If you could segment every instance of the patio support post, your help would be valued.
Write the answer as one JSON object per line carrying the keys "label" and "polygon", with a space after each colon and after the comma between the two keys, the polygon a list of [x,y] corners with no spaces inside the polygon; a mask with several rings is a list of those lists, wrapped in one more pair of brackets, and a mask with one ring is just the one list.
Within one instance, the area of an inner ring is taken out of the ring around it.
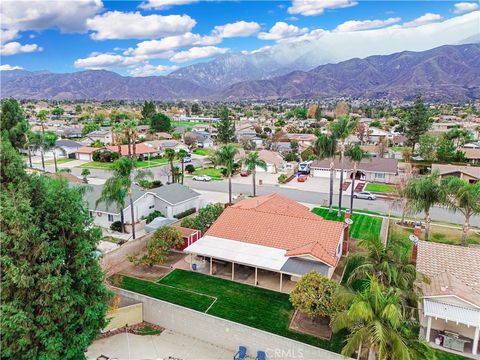
{"label": "patio support post", "polygon": [[259,268],[255,267],[255,285],[256,287],[258,283],[257,279],[258,281],[258,269]]}
{"label": "patio support post", "polygon": [[283,273],[280,273],[280,292],[282,292],[283,282]]}
{"label": "patio support post", "polygon": [[430,340],[431,324],[432,320],[431,316],[428,316],[427,319],[427,324],[426,335],[425,337],[427,342],[431,341]]}
{"label": "patio support post", "polygon": [[212,265],[213,261],[213,259],[214,258],[210,257],[210,267],[209,274],[212,275],[212,267],[213,263]]}
{"label": "patio support post", "polygon": [[236,263],[232,262],[232,281],[234,281],[234,276],[235,264]]}
{"label": "patio support post", "polygon": [[480,326],[477,326],[475,330],[475,332],[473,342],[472,354],[475,355],[477,355],[478,346],[479,342],[480,332]]}

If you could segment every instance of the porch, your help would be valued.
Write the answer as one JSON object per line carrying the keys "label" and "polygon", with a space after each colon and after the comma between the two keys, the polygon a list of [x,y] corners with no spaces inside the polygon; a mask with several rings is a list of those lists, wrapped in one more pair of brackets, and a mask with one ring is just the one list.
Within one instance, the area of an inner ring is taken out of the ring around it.
{"label": "porch", "polygon": [[[443,330],[431,329],[430,334],[430,339],[429,343],[433,348],[458,355],[460,355],[471,359],[480,360],[480,345],[477,345],[477,353],[475,356],[473,353],[473,339],[472,339],[459,335],[458,340],[464,343],[463,347],[463,351],[458,351],[445,346],[443,342],[445,337],[445,331]],[[426,328],[422,327],[420,331],[420,335],[422,339],[426,339]],[[452,336],[452,334],[448,334],[447,330],[447,336]]]}

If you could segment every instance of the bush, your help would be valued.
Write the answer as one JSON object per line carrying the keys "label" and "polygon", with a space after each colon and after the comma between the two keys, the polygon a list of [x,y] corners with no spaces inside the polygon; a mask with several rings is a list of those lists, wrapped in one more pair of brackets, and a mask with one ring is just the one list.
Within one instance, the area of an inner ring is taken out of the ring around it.
{"label": "bush", "polygon": [[194,165],[190,164],[188,164],[185,168],[185,170],[186,172],[191,174],[195,172],[195,168]]}
{"label": "bush", "polygon": [[142,179],[138,181],[139,186],[145,189],[150,189],[159,187],[163,186],[163,183],[159,180],[150,181],[145,179]]}
{"label": "bush", "polygon": [[119,158],[119,154],[118,153],[107,150],[97,150],[92,154],[93,161],[104,162],[112,162],[118,159]]}
{"label": "bush", "polygon": [[187,216],[195,213],[196,212],[196,208],[192,208],[173,216],[177,219],[181,219]]}
{"label": "bush", "polygon": [[288,177],[284,174],[283,174],[278,177],[278,181],[280,184],[284,184],[286,182],[287,178]]}
{"label": "bush", "polygon": [[121,221],[116,221],[111,224],[110,229],[113,231],[122,232],[122,230]]}
{"label": "bush", "polygon": [[195,229],[199,230],[197,228],[196,218],[194,217],[185,217],[181,222],[181,226],[185,228]]}
{"label": "bush", "polygon": [[145,218],[147,224],[151,222],[156,218],[159,217],[163,217],[163,215],[160,211],[156,210],[155,210],[148,215]]}

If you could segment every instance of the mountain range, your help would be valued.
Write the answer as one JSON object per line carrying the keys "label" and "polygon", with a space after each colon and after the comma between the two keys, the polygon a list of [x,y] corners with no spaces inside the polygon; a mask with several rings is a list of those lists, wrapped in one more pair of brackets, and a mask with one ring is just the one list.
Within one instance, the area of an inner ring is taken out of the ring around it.
{"label": "mountain range", "polygon": [[[92,70],[60,74],[43,71],[31,72],[23,70],[0,71],[1,96],[29,99],[72,100],[140,100],[149,99],[162,101],[167,100],[217,100],[221,101],[291,99],[316,99],[338,97],[349,97],[375,99],[409,99],[419,92],[427,99],[433,101],[462,101],[480,98],[480,44],[448,45],[420,52],[405,51],[389,55],[370,56],[363,59],[356,58],[336,63],[314,66],[305,54],[288,62],[288,66],[284,66],[280,57],[273,67],[271,59],[260,53],[256,56],[220,57],[208,63],[192,65],[178,70],[166,76],[130,77],[103,70]],[[288,71],[292,67],[310,71]]]}

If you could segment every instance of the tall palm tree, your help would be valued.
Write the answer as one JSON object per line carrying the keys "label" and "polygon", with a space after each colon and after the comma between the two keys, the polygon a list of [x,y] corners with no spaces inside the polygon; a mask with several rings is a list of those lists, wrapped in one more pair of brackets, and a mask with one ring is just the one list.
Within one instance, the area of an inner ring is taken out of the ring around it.
{"label": "tall palm tree", "polygon": [[384,287],[375,276],[370,276],[368,283],[360,292],[341,291],[337,300],[347,308],[333,316],[331,322],[332,329],[335,333],[346,328],[349,332],[346,341],[341,353],[346,356],[350,356],[358,351],[358,358],[366,353],[374,355],[377,360],[401,359],[405,360],[424,359],[432,357],[432,351],[426,343],[419,340],[412,322],[403,315],[401,301],[398,292],[394,289]]}
{"label": "tall palm tree", "polygon": [[42,130],[42,134],[46,133],[45,132],[44,126],[45,126],[47,116],[48,112],[47,110],[40,110],[37,115],[37,117],[40,122],[40,123]]}
{"label": "tall palm tree", "polygon": [[258,167],[264,169],[266,172],[267,168],[267,165],[265,161],[259,158],[259,153],[256,151],[252,151],[254,152],[250,152],[243,160],[244,165],[245,164],[247,171],[251,172],[252,174],[253,193],[253,197],[257,196],[256,195],[256,168]]}
{"label": "tall palm tree", "polygon": [[112,145],[117,145],[118,149],[119,156],[121,156],[121,147],[124,134],[123,123],[114,123],[111,130],[112,132]]}
{"label": "tall palm tree", "polygon": [[355,146],[348,148],[345,154],[350,160],[353,164],[352,182],[351,186],[350,207],[350,213],[353,213],[354,193],[355,183],[357,172],[357,167],[360,162],[364,159],[368,157],[368,154],[364,151],[361,148],[358,144],[353,145]]}
{"label": "tall palm tree", "polygon": [[423,212],[425,216],[425,240],[428,242],[429,238],[431,221],[430,210],[432,206],[444,204],[445,200],[445,193],[440,183],[440,178],[438,172],[434,172],[431,175],[420,178],[412,178],[407,184],[406,193],[410,203],[411,208],[417,212]]}
{"label": "tall palm tree", "polygon": [[342,117],[337,120],[331,124],[331,130],[334,137],[339,141],[340,145],[340,161],[341,165],[340,180],[339,190],[338,213],[338,217],[342,216],[341,215],[342,202],[343,188],[343,182],[344,160],[346,147],[345,146],[345,141],[349,135],[353,132],[356,127],[358,123],[358,120],[353,118],[347,117]]}
{"label": "tall palm tree", "polygon": [[30,136],[30,143],[32,148],[34,152],[39,151],[40,151],[43,171],[45,171],[44,149],[43,146],[44,140],[44,136],[39,132],[32,132]]}
{"label": "tall palm tree", "polygon": [[53,150],[54,164],[55,172],[58,172],[58,169],[56,155],[56,142],[58,138],[58,136],[53,132],[47,132],[43,134],[43,147],[44,151]]}
{"label": "tall palm tree", "polygon": [[124,233],[125,231],[125,222],[123,210],[125,207],[125,201],[128,194],[127,189],[126,189],[120,185],[122,184],[118,181],[110,178],[105,183],[99,198],[96,202],[96,208],[101,202],[105,203],[107,210],[114,203],[120,212],[121,224],[121,232]]}
{"label": "tall palm tree", "polygon": [[[135,229],[135,218],[132,193],[133,191],[133,185],[135,181],[141,180],[147,177],[152,177],[152,173],[147,170],[141,170],[136,168],[136,161],[137,160],[125,157],[121,157],[112,164],[113,172],[112,176],[106,181],[102,191],[100,199],[104,199],[101,201],[110,201],[110,203],[116,202],[115,203],[119,204],[121,198],[125,199],[128,194],[130,206],[132,230],[132,236],[134,240],[136,238]],[[123,207],[119,210],[123,213]],[[114,195],[116,191],[118,195]]]}
{"label": "tall palm tree", "polygon": [[221,146],[216,153],[218,160],[218,164],[225,166],[226,174],[228,178],[229,198],[229,203],[232,204],[232,191],[231,178],[233,171],[235,163],[235,157],[239,151],[235,145],[231,144],[227,144]]}
{"label": "tall palm tree", "polygon": [[333,188],[335,172],[335,157],[337,145],[336,139],[332,135],[320,134],[314,144],[313,150],[315,154],[319,160],[330,159],[330,178],[329,201],[329,210],[332,211],[333,199]]}
{"label": "tall palm tree", "polygon": [[181,184],[185,183],[184,182],[184,161],[185,157],[187,157],[189,153],[186,150],[182,149],[178,151],[177,156],[181,161]]}
{"label": "tall palm tree", "polygon": [[445,203],[447,207],[454,211],[458,211],[463,214],[465,219],[462,232],[461,242],[463,246],[467,246],[467,238],[470,227],[470,218],[474,215],[480,215],[480,182],[474,183],[470,183],[462,179],[454,177],[446,177],[442,183],[442,185],[446,190],[446,194]]}
{"label": "tall palm tree", "polygon": [[172,179],[172,183],[176,182],[175,181],[175,171],[173,163],[176,156],[176,154],[175,150],[171,149],[166,149],[165,153],[166,157],[170,163],[171,173]]}
{"label": "tall palm tree", "polygon": [[125,121],[124,120],[123,125],[124,135],[127,140],[128,144],[128,156],[132,158],[132,146],[133,148],[133,156],[135,156],[136,152],[136,138],[138,134],[137,121],[132,119],[129,119]]}

